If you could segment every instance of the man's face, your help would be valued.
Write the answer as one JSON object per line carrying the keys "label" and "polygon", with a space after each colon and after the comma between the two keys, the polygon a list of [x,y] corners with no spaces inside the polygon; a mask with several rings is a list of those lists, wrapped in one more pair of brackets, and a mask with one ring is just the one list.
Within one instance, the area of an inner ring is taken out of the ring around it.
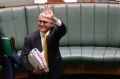
{"label": "man's face", "polygon": [[50,20],[50,19],[44,17],[40,15],[38,19],[38,27],[41,32],[45,33],[51,28],[52,24]]}

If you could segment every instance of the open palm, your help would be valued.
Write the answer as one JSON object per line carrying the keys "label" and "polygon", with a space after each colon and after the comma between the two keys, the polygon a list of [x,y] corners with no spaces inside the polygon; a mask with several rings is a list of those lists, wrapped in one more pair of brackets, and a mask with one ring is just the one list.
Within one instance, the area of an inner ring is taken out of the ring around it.
{"label": "open palm", "polygon": [[46,14],[44,16],[47,18],[52,19],[54,16],[54,14],[51,6],[46,5],[46,6],[43,7],[43,12]]}

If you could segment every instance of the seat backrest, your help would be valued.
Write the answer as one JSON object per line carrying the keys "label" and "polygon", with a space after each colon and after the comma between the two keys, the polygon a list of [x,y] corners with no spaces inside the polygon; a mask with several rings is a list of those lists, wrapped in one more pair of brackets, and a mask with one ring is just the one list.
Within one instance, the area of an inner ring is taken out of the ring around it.
{"label": "seat backrest", "polygon": [[0,9],[0,24],[2,24],[3,28],[4,31],[6,36],[13,36],[15,39],[16,43],[16,47],[17,49],[21,49],[23,45],[24,39],[24,38],[27,34],[26,20],[25,15],[25,11],[24,7],[16,7],[12,8],[8,8]]}

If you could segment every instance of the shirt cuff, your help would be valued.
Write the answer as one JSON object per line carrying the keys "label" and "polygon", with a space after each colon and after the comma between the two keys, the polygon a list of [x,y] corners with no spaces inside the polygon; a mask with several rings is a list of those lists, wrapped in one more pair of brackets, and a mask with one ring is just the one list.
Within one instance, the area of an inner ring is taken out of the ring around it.
{"label": "shirt cuff", "polygon": [[57,19],[55,24],[58,26],[61,26],[62,24],[62,23],[60,19]]}

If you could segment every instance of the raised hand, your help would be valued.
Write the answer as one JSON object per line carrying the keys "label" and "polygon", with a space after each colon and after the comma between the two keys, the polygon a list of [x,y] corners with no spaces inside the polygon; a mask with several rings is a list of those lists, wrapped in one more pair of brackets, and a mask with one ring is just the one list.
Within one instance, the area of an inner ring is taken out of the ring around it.
{"label": "raised hand", "polygon": [[44,17],[49,18],[50,19],[54,17],[54,14],[51,6],[45,5],[42,9],[45,14]]}
{"label": "raised hand", "polygon": [[45,6],[41,8],[43,11],[41,14],[41,16],[42,16],[49,19],[54,23],[55,23],[57,18],[55,17],[52,9],[52,6],[45,5]]}

